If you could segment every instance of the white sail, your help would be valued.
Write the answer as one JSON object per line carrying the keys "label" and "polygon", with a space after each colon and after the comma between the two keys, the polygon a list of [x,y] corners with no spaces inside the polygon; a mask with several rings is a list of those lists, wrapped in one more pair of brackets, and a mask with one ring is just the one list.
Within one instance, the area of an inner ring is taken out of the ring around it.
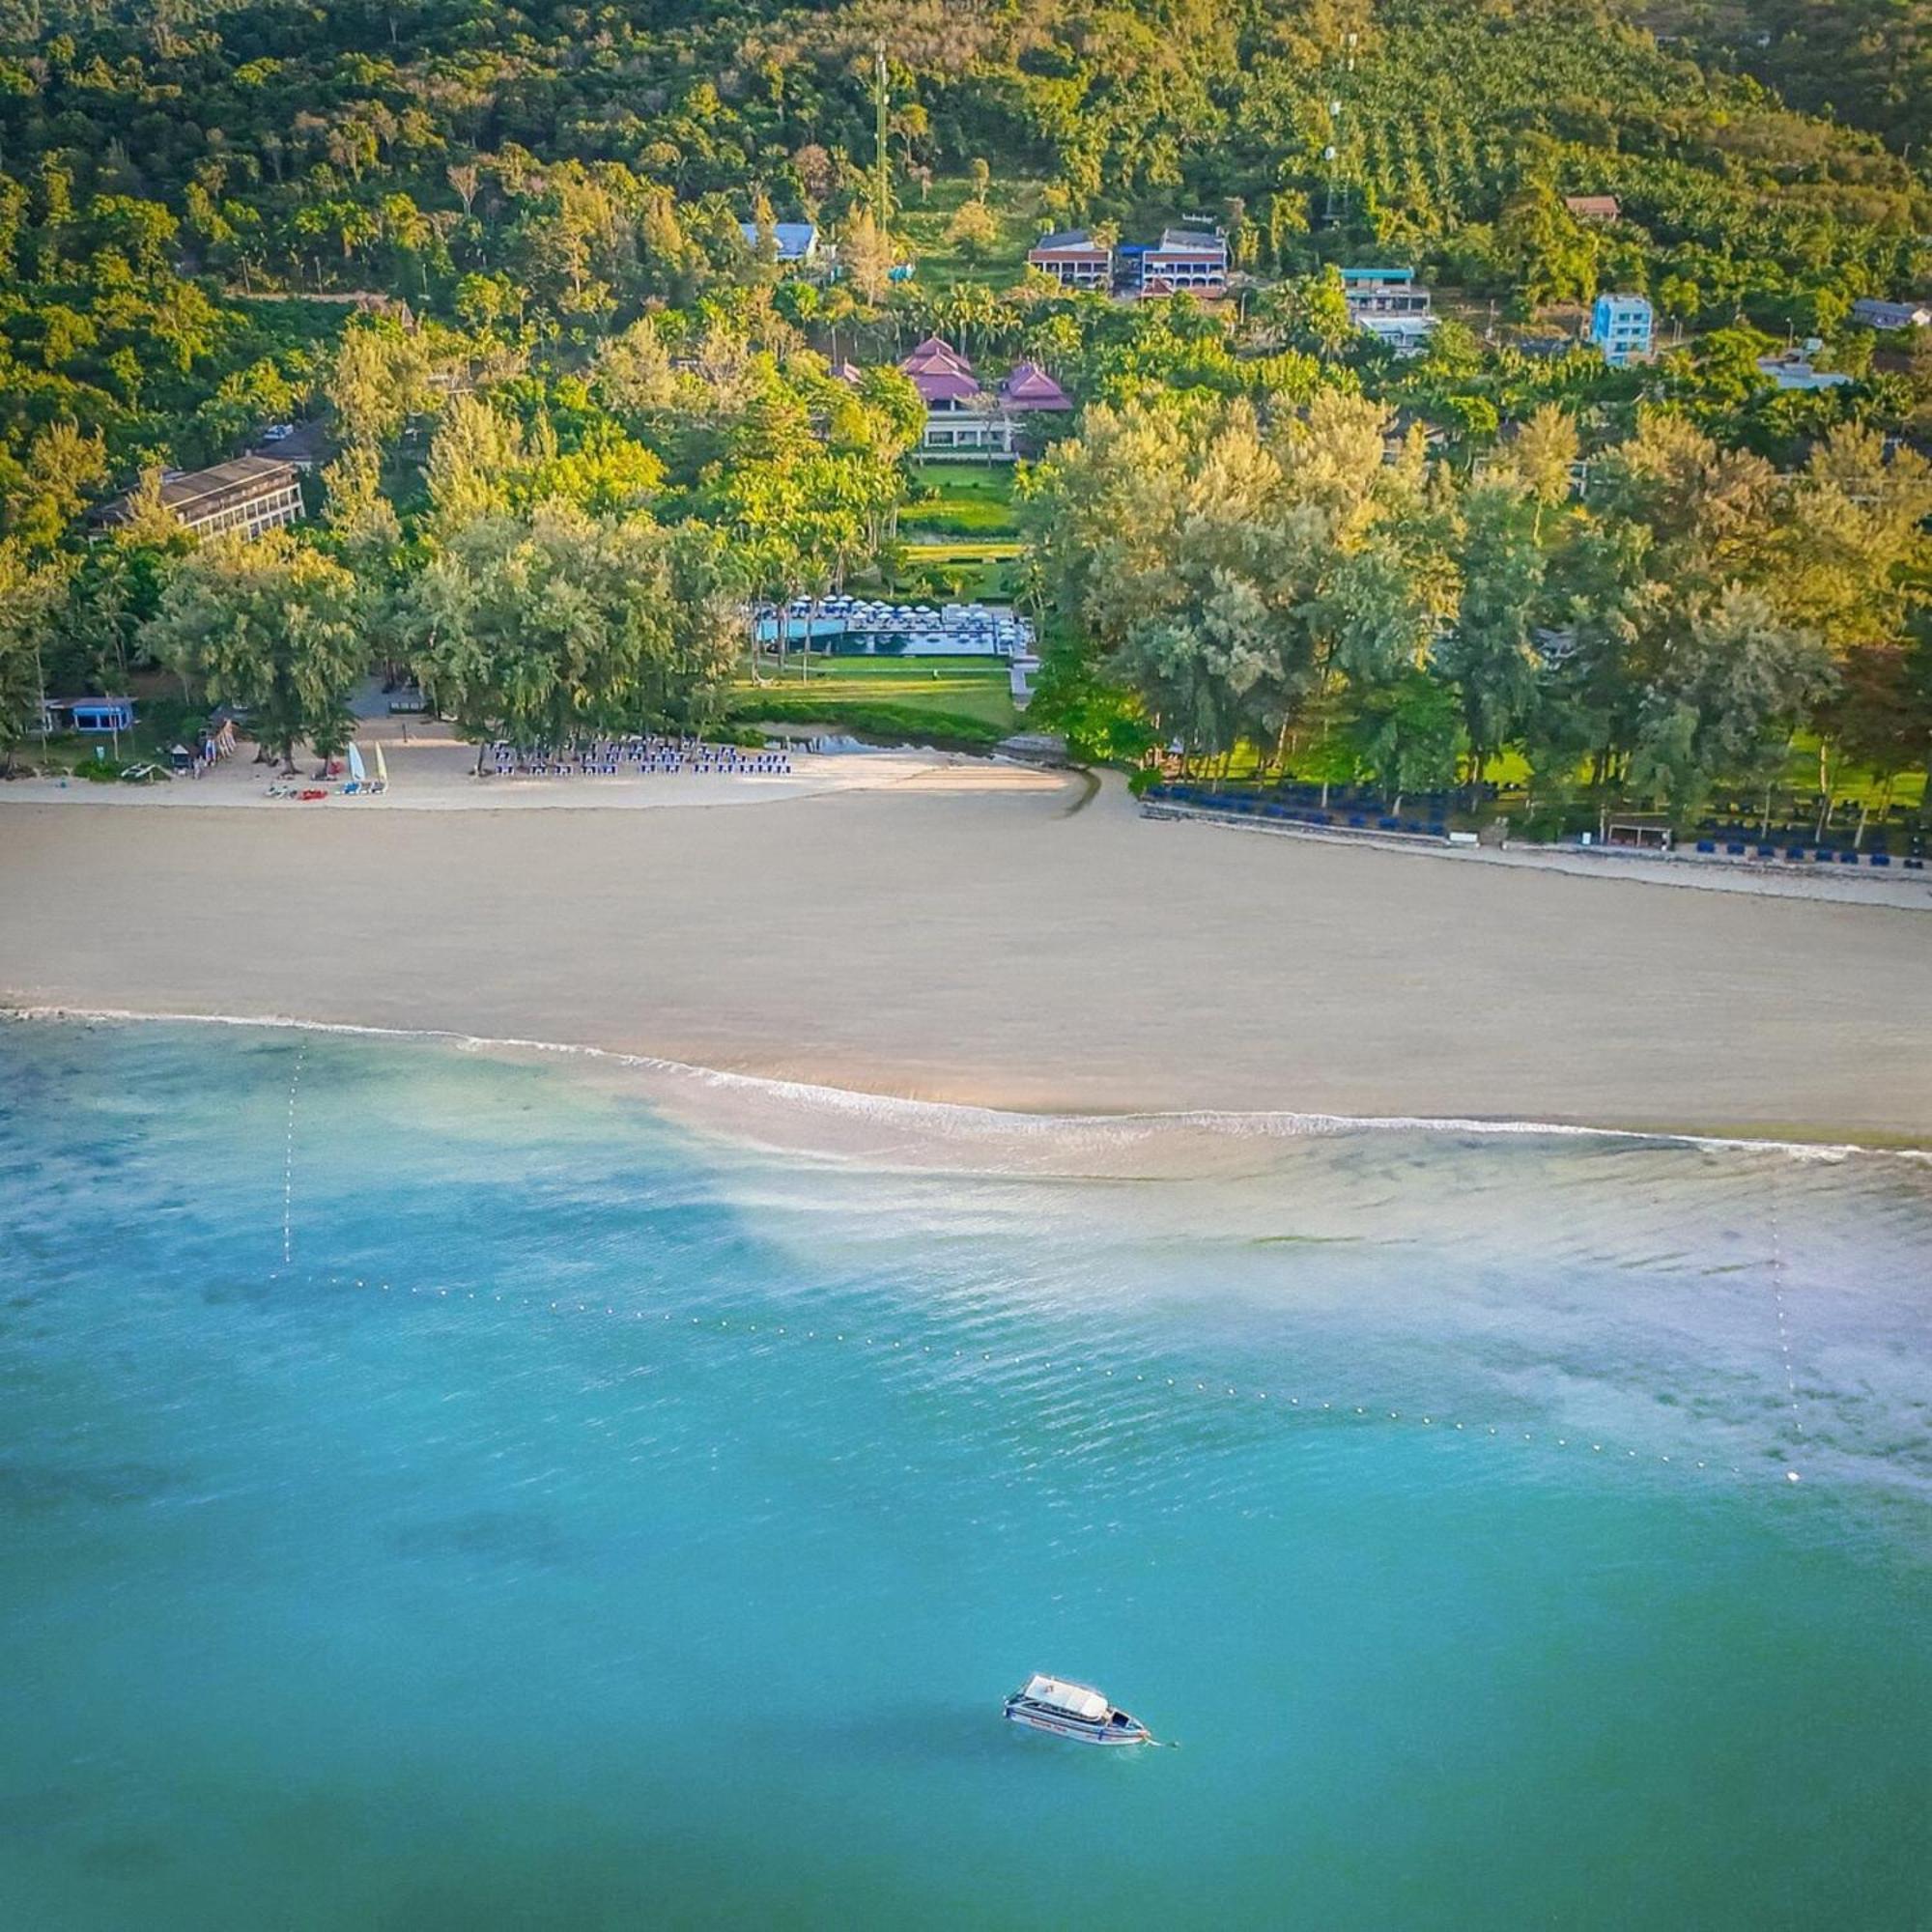
{"label": "white sail", "polygon": [[359,784],[366,780],[366,771],[360,752],[356,745],[352,740],[347,749],[348,770],[353,781]]}

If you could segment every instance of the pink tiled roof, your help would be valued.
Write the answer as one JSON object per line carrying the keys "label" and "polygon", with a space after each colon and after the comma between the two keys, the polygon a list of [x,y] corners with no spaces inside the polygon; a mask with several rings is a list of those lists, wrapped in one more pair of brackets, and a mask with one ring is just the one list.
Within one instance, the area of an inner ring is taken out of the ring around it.
{"label": "pink tiled roof", "polygon": [[928,405],[945,401],[964,401],[981,394],[980,384],[972,375],[946,369],[908,372],[916,390]]}
{"label": "pink tiled roof", "polygon": [[972,373],[970,362],[942,339],[934,336],[919,344],[899,365],[905,373],[915,377],[923,373],[946,373],[970,377]]}
{"label": "pink tiled roof", "polygon": [[1002,397],[1009,407],[1015,410],[1052,411],[1069,411],[1073,406],[1059,384],[1036,363],[1024,362],[1015,366],[1002,384]]}

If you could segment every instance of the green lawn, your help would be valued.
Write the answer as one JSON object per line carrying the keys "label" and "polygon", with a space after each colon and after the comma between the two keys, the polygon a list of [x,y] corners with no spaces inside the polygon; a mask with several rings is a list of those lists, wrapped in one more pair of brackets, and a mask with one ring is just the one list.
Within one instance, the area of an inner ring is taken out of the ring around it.
{"label": "green lawn", "polygon": [[905,568],[878,587],[895,596],[923,595],[933,584],[934,572],[947,579],[944,595],[970,600],[999,602],[1009,601],[1013,594],[1014,564],[1022,549],[1016,541],[959,541],[913,536],[907,544]]}
{"label": "green lawn", "polygon": [[977,262],[971,261],[947,237],[947,229],[962,204],[972,198],[972,185],[964,177],[935,180],[923,201],[918,184],[901,179],[896,184],[900,203],[893,226],[916,250],[918,281],[928,288],[944,289],[961,281],[980,281],[1001,289],[1020,280],[1025,270],[1025,257],[1041,231],[1040,183],[994,178],[985,197],[998,228],[997,238]]}
{"label": "green lawn", "polygon": [[1013,503],[1013,466],[917,463],[911,468],[912,497],[899,512],[899,530],[910,538],[923,532],[972,538],[1012,536],[1017,528]]}
{"label": "green lawn", "polygon": [[956,742],[988,745],[1021,727],[1011,701],[1008,668],[1002,660],[923,660],[813,657],[809,679],[801,676],[797,655],[781,678],[773,660],[767,659],[766,681],[761,687],[741,679],[733,688],[729,711],[736,720],[841,724],[872,736],[917,735],[922,728]]}

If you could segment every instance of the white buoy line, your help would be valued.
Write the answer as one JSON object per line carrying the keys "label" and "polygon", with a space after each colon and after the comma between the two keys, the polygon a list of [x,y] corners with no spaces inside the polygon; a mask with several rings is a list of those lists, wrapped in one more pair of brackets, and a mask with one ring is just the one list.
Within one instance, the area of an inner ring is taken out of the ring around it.
{"label": "white buoy line", "polygon": [[[1797,1387],[1783,1282],[1785,1267],[1782,1252],[1776,1187],[1774,1182],[1770,1208],[1772,1245],[1770,1275],[1777,1334],[1791,1412],[1793,1435],[1798,1445],[1802,1447],[1804,1437],[1803,1415]],[[1800,1472],[1793,1469],[1786,1472],[1786,1480],[1794,1484],[1801,1480]]]}
{"label": "white buoy line", "polygon": [[[1100,1378],[1126,1379],[1217,1402],[1272,1403],[1277,1411],[1293,1411],[1299,1417],[1333,1416],[1348,1425],[1359,1420],[1404,1424],[1482,1440],[1492,1439],[1566,1451],[1585,1448],[1585,1438],[1461,1420],[1370,1404],[1303,1396],[1262,1387],[1246,1389],[1185,1373],[1168,1374],[1161,1368],[1049,1360],[1037,1365],[1049,1373],[1096,1371]],[[676,1323],[722,1335],[733,1330],[732,1319],[681,1310],[620,1310],[613,1305],[468,1289],[457,1291],[456,1299],[505,1304],[560,1316],[589,1316],[645,1323],[655,1312],[658,1324]],[[282,1261],[285,1271],[293,1265],[293,1187],[298,1094],[307,1039],[299,1037],[288,1092],[282,1209]],[[1743,1463],[1639,1450],[1589,1440],[1588,1454],[1746,1478]],[[736,1332],[870,1349],[876,1338],[839,1330],[741,1320]],[[1774,1297],[1796,1435],[1803,1436],[1781,1285],[1782,1263],[1774,1197],[1772,1211]],[[426,1291],[418,1284],[400,1290],[389,1282],[331,1273],[320,1277],[327,1284],[400,1298],[451,1299],[447,1286]],[[975,1352],[981,1363],[1025,1367],[1029,1357],[953,1347],[949,1358],[942,1344],[915,1343],[911,1353],[963,1362]],[[892,1350],[907,1350],[905,1338],[877,1338]],[[1789,1485],[1801,1481],[1795,1468],[1780,1471]]]}
{"label": "white buoy line", "polygon": [[[331,1273],[321,1278],[325,1286],[356,1290],[394,1299],[478,1301],[565,1318],[586,1317],[651,1329],[668,1324],[717,1338],[749,1336],[935,1358],[936,1363],[1019,1368],[1133,1382],[1215,1405],[1251,1404],[1312,1422],[1326,1417],[1345,1425],[1392,1423],[1472,1440],[1512,1444],[1748,1479],[1757,1473],[1725,1459],[1643,1451],[1576,1434],[1458,1419],[1427,1410],[1393,1407],[1207,1379],[1197,1371],[1060,1359],[1039,1361],[1025,1354],[915,1341],[820,1325],[754,1321],[678,1309],[621,1308],[603,1301],[395,1283]],[[1785,1483],[1798,1481],[1795,1469],[1775,1472]]]}
{"label": "white buoy line", "polygon": [[306,1051],[306,1038],[298,1042],[288,1094],[286,1130],[282,1218],[282,1263],[284,1269],[292,1265],[293,1248],[293,1182],[295,1160],[298,1095]]}

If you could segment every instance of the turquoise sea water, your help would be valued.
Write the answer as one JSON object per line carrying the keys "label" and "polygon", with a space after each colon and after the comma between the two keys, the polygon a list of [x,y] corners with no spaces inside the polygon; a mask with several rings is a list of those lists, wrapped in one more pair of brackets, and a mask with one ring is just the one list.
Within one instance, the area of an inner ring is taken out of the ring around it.
{"label": "turquoise sea water", "polygon": [[[14,1024],[0,1041],[0,1924],[41,1928],[645,1926],[1920,1927],[1932,1921],[1932,1456],[1927,1430],[1932,1180],[1923,1165],[1617,1142],[1390,1132],[1240,1140],[1187,1180],[1067,1178],[760,1154],[676,1129],[610,1080],[430,1046],[253,1030]],[[1181,1748],[1101,1754],[1000,1723],[1001,1697],[1036,1667],[1095,1681]]]}

